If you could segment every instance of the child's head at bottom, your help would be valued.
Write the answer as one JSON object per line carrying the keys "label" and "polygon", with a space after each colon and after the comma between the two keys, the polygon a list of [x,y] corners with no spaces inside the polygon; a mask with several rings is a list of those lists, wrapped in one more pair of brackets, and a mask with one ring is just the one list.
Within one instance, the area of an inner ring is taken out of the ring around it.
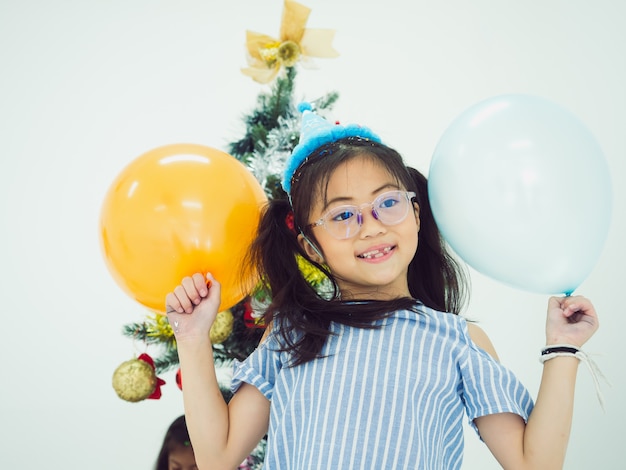
{"label": "child's head at bottom", "polygon": [[163,441],[157,461],[156,470],[197,470],[193,448],[192,448],[186,424],[185,416],[183,415],[177,418],[170,424]]}

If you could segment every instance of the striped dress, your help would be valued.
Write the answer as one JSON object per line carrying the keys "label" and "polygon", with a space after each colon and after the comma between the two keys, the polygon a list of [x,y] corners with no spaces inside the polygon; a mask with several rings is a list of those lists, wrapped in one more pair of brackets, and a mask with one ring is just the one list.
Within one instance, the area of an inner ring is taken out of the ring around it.
{"label": "striped dress", "polygon": [[322,352],[325,357],[291,368],[288,354],[277,352],[278,338],[273,334],[244,361],[235,365],[232,388],[235,392],[244,381],[257,387],[271,403],[267,446],[264,469],[268,470],[351,469],[461,469],[463,454],[463,420],[501,412],[516,413],[526,421],[534,405],[530,394],[514,375],[471,341],[465,320],[456,315],[434,311],[420,304],[419,312],[399,311],[378,322],[382,327],[378,329],[362,329],[332,323],[329,338]]}

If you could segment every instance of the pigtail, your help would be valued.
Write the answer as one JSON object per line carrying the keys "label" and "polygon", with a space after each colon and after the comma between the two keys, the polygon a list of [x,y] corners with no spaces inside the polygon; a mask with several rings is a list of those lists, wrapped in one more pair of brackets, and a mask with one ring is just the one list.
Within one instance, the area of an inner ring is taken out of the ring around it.
{"label": "pigtail", "polygon": [[269,289],[273,299],[281,289],[281,286],[285,286],[299,271],[295,257],[298,247],[297,238],[289,204],[285,199],[273,199],[266,206],[260,218],[257,234],[250,251],[250,264],[257,267],[265,288]]}
{"label": "pigtail", "polygon": [[462,266],[448,250],[447,245],[438,228],[432,212],[428,195],[427,178],[416,169],[408,167],[415,189],[417,201],[420,207],[420,221],[419,244],[415,257],[409,266],[409,286],[412,296],[418,299],[428,306],[434,309],[459,314],[467,299],[467,276]]}
{"label": "pigtail", "polygon": [[[299,229],[293,217],[291,206],[286,199],[274,199],[269,202],[262,214],[256,237],[249,252],[247,265],[258,268],[263,288],[269,292],[271,299],[265,313],[265,323],[278,323],[282,342],[282,350],[295,352],[294,365],[315,358],[328,336],[329,316],[315,314],[316,310],[327,312],[327,302],[305,278],[298,265],[297,256],[307,257],[298,242]],[[324,266],[308,260],[329,277],[331,276]],[[306,331],[306,335],[301,335],[301,331]]]}

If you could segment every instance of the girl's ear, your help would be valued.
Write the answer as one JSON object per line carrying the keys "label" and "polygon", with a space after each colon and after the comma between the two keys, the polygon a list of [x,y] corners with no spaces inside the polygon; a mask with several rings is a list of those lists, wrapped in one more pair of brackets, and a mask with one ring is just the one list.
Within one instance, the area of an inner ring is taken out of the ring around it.
{"label": "girl's ear", "polygon": [[419,218],[420,209],[419,205],[417,202],[413,202],[414,212],[416,220],[417,227],[418,233],[420,229],[420,216]]}
{"label": "girl's ear", "polygon": [[297,238],[300,245],[309,258],[309,259],[323,265],[324,260],[322,255],[320,251],[309,239],[309,238],[300,233]]}

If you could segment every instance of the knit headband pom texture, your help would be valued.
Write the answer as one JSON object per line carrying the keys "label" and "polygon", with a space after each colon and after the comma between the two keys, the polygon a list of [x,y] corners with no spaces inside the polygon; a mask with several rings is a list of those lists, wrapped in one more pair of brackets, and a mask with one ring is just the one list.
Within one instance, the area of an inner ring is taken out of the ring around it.
{"label": "knit headband pom texture", "polygon": [[291,189],[291,184],[293,176],[296,171],[315,150],[324,145],[348,137],[358,137],[380,143],[381,139],[374,133],[369,128],[355,124],[349,124],[344,126],[339,124],[333,124],[322,117],[313,112],[311,104],[307,102],[299,103],[298,109],[302,114],[300,139],[298,145],[293,149],[292,153],[287,162],[283,177],[282,185],[284,190],[289,194]]}

